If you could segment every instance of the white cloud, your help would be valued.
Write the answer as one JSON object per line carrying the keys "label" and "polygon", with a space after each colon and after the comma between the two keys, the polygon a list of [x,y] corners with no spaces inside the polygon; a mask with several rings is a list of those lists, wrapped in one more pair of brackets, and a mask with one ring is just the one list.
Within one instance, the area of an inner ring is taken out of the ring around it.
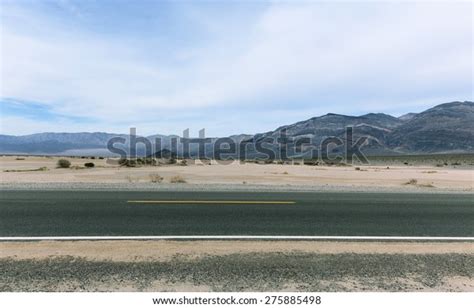
{"label": "white cloud", "polygon": [[[265,9],[254,25],[242,27],[242,31],[229,36],[216,30],[216,25],[212,23],[213,40],[195,49],[171,48],[172,53],[164,55],[159,45],[149,50],[143,49],[146,44],[134,44],[133,40],[98,35],[81,29],[63,30],[43,16],[26,11],[14,12],[43,26],[41,33],[17,30],[14,23],[3,23],[1,34],[1,96],[43,102],[51,105],[56,113],[83,116],[92,115],[103,121],[103,126],[113,127],[117,123],[135,123],[141,120],[150,121],[166,112],[178,112],[183,109],[194,110],[226,105],[234,107],[241,105],[272,108],[274,101],[284,98],[288,103],[277,108],[305,110],[311,116],[310,112],[321,107],[328,92],[332,98],[341,97],[341,102],[332,108],[352,112],[365,109],[363,99],[367,99],[367,106],[373,106],[370,102],[385,100],[403,106],[412,101],[435,97],[448,97],[452,94],[465,93],[467,81],[472,84],[472,19],[470,3],[445,4],[363,4],[319,3],[276,3]],[[201,12],[193,18],[213,18]],[[378,111],[397,109],[379,106]],[[176,59],[180,64],[170,65]],[[246,119],[241,117],[234,125]],[[275,126],[287,123],[283,120]],[[40,129],[31,124],[31,129]],[[80,12],[73,7],[75,14]]]}

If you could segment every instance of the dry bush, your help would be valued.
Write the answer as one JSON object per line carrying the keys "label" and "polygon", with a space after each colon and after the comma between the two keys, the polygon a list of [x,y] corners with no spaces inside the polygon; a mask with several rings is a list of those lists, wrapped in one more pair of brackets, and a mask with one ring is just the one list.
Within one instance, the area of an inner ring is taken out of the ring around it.
{"label": "dry bush", "polygon": [[407,182],[406,181],[405,185],[417,185],[418,181],[418,180],[413,178],[411,179]]}
{"label": "dry bush", "polygon": [[4,172],[26,172],[43,171],[48,171],[48,168],[44,166],[36,169],[14,169],[4,170]]}
{"label": "dry bush", "polygon": [[70,169],[75,170],[82,170],[86,168],[86,167],[79,166],[75,165],[74,165],[70,167]]}
{"label": "dry bush", "polygon": [[432,183],[429,183],[425,184],[420,184],[417,186],[422,187],[429,188],[433,188],[435,187]]}
{"label": "dry bush", "polygon": [[154,173],[156,174],[150,174],[149,177],[151,182],[154,183],[160,183],[162,182],[164,178],[160,176],[161,175]]}
{"label": "dry bush", "polygon": [[57,167],[60,168],[69,168],[71,166],[71,162],[69,160],[65,159],[59,159],[57,163]]}
{"label": "dry bush", "polygon": [[186,183],[186,180],[184,179],[185,178],[179,175],[175,175],[177,176],[173,176],[170,180],[170,183]]}

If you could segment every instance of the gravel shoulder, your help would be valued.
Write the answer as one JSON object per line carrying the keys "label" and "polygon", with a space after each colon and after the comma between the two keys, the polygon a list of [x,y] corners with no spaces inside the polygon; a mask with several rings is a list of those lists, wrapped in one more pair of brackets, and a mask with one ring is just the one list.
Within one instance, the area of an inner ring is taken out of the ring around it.
{"label": "gravel shoulder", "polygon": [[0,258],[0,291],[153,291],[395,291],[474,291],[474,259],[472,254],[350,254],[276,253],[243,253],[239,254],[205,256],[201,258],[191,259],[177,256],[168,261],[137,261],[131,262],[89,261],[81,258],[65,257],[42,259],[15,260],[8,258]]}
{"label": "gravel shoulder", "polygon": [[179,291],[188,292],[211,291],[341,291],[356,292],[364,291],[425,292],[438,291],[461,292],[474,292],[474,243],[362,242],[269,241],[73,241],[64,242],[43,241],[39,242],[0,242],[0,291],[56,292],[61,291]]}

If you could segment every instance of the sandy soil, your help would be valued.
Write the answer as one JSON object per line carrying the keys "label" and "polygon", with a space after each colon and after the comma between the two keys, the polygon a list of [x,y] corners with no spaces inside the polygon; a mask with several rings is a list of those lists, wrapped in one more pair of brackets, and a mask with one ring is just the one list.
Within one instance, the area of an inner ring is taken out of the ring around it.
{"label": "sandy soil", "polygon": [[[150,166],[134,168],[120,167],[108,165],[105,160],[75,159],[70,159],[73,166],[83,166],[85,162],[94,162],[96,168],[84,169],[56,169],[57,158],[45,157],[26,157],[22,160],[16,160],[16,157],[0,157],[0,166],[1,172],[0,183],[147,183],[151,182],[150,175],[158,174],[164,178],[163,183],[168,183],[173,176],[180,175],[190,184],[232,184],[288,186],[321,187],[328,185],[334,185],[350,187],[415,188],[430,190],[443,189],[469,191],[474,191],[474,173],[473,169],[435,167],[431,166],[392,166],[388,168],[381,166],[362,166],[359,171],[352,167],[341,167],[269,164],[265,165],[250,163],[242,164],[236,163],[225,165],[215,163],[211,165],[193,164],[186,166],[169,165],[156,167]],[[47,166],[47,171],[5,172],[13,170],[28,170],[35,169]],[[411,179],[417,179],[417,184],[405,185]]]}
{"label": "sandy soil", "polygon": [[461,243],[454,243],[384,242],[331,242],[309,241],[63,241],[43,241],[39,242],[0,242],[0,258],[27,259],[46,259],[52,257],[58,257],[71,256],[84,258],[91,261],[167,261],[178,256],[189,258],[197,258],[209,255],[220,256],[241,253],[285,253],[294,252],[299,253],[340,254],[346,253],[363,254],[443,254],[454,253],[474,255],[474,243],[469,242]]}

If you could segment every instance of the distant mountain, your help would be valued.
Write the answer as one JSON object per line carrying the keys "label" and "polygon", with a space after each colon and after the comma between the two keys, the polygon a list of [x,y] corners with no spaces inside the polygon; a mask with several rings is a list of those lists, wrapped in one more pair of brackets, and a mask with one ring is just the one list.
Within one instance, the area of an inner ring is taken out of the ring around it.
{"label": "distant mountain", "polygon": [[387,142],[387,146],[397,151],[404,152],[426,153],[441,152],[451,152],[455,151],[470,152],[474,151],[474,102],[453,102],[439,105],[416,115],[405,123],[394,129],[388,137]]}
{"label": "distant mountain", "polygon": [[405,114],[397,118],[403,121],[407,121],[412,119],[413,117],[417,115],[417,113],[409,113]]}
{"label": "distant mountain", "polygon": [[97,150],[106,148],[107,141],[113,137],[120,136],[128,138],[128,135],[111,134],[100,132],[90,133],[85,132],[81,133],[43,133],[21,136],[0,135],[0,152],[5,154],[14,153],[39,154],[55,154],[71,150]]}
{"label": "distant mountain", "polygon": [[[288,155],[305,157],[313,150],[319,148],[321,141],[328,137],[333,136],[341,138],[345,138],[345,127],[350,126],[354,127],[354,140],[362,136],[369,137],[369,143],[365,146],[364,151],[369,154],[387,154],[400,153],[407,154],[453,152],[474,152],[474,103],[466,101],[442,104],[420,113],[409,113],[398,118],[382,113],[371,113],[360,116],[349,116],[331,113],[277,128],[276,130],[252,135],[236,135],[228,137],[236,142],[246,144],[250,155],[258,156],[255,148],[260,143],[268,142],[269,138],[276,140],[284,133],[288,140]],[[97,153],[104,156],[107,152],[106,146],[109,139],[115,137],[124,137],[128,144],[129,136],[125,135],[97,132],[93,133],[43,133],[21,136],[0,135],[0,153],[9,154],[63,154],[76,155]],[[153,135],[146,137],[154,144],[157,137],[161,138],[163,144],[169,149],[172,137],[180,138],[177,136]],[[206,146],[205,153],[212,153],[212,145],[218,139],[214,138],[208,138],[211,144]],[[297,140],[309,136],[311,143],[298,146]],[[192,145],[186,154],[191,156],[198,151],[198,145]],[[138,149],[138,155],[153,155],[153,152],[146,153],[143,147]],[[182,143],[178,143],[177,152],[183,151]],[[127,149],[127,144],[119,146]]]}

